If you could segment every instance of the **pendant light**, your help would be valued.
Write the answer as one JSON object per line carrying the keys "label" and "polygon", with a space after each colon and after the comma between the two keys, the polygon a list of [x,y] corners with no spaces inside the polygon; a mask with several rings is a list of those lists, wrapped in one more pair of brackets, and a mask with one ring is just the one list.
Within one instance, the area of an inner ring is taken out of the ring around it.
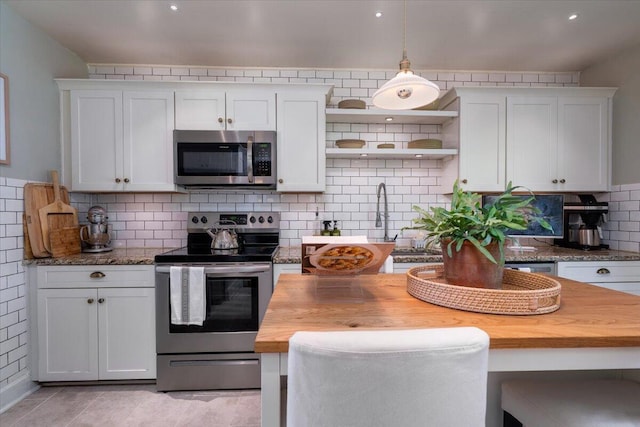
{"label": "pendant light", "polygon": [[404,2],[404,23],[403,46],[403,56],[400,64],[400,70],[395,77],[388,81],[375,92],[372,98],[373,105],[381,109],[400,110],[407,110],[423,106],[429,104],[437,99],[440,94],[440,89],[435,83],[414,74],[410,67],[410,62],[407,57],[406,48],[406,0]]}

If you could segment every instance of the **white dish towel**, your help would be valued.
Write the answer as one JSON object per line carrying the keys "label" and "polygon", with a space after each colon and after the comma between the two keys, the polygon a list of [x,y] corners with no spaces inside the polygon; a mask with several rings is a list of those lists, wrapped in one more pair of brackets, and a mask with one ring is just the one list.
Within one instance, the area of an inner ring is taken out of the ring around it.
{"label": "white dish towel", "polygon": [[206,312],[205,303],[205,280],[204,267],[182,267],[170,266],[170,294],[171,316],[171,323],[175,325],[202,325],[204,321]]}

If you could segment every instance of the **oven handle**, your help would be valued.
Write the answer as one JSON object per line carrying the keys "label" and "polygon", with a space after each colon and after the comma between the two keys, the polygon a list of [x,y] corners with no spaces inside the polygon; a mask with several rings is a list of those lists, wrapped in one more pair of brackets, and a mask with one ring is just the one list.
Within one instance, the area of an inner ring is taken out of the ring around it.
{"label": "oven handle", "polygon": [[[204,274],[229,273],[251,273],[266,272],[270,269],[270,265],[266,264],[264,265],[254,265],[240,266],[236,265],[232,266],[208,266],[204,268]],[[156,266],[156,273],[170,273],[170,266]]]}

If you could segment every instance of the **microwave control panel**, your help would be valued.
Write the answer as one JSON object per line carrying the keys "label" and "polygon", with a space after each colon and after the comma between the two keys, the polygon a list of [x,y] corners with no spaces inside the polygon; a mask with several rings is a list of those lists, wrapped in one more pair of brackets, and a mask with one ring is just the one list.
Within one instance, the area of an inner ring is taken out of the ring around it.
{"label": "microwave control panel", "polygon": [[271,176],[272,172],[271,147],[271,143],[255,143],[253,149],[253,158],[254,156],[253,165],[253,170],[254,176]]}

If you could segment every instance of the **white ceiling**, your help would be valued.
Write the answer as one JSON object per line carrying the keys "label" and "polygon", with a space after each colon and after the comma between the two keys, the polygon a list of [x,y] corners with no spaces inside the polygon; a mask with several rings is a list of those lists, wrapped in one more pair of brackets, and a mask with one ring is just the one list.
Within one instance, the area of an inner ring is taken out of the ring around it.
{"label": "white ceiling", "polygon": [[[395,69],[402,55],[403,37],[403,1],[394,0],[6,0],[14,10],[89,63],[145,64],[264,67],[374,69]],[[414,70],[427,70],[579,71],[626,48],[640,45],[640,0],[408,0],[407,5],[407,51]],[[572,12],[580,15],[574,22],[567,19]],[[168,8],[172,3],[180,7],[176,13]],[[380,19],[373,16],[376,11],[384,12]]]}

